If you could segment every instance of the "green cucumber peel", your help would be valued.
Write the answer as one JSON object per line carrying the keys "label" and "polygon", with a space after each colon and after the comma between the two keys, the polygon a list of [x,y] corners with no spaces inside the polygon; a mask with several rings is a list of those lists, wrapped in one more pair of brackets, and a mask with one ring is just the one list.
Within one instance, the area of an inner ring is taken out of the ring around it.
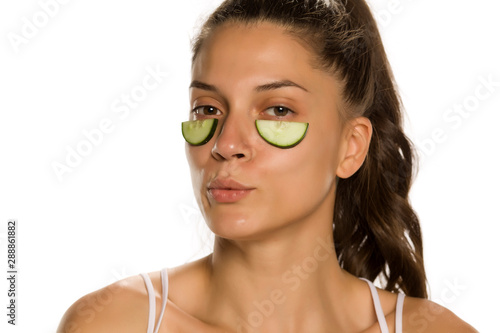
{"label": "green cucumber peel", "polygon": [[218,119],[212,118],[211,119],[199,120],[194,120],[182,122],[182,134],[185,140],[190,144],[194,146],[198,146],[203,145],[209,142],[215,133],[218,123]]}
{"label": "green cucumber peel", "polygon": [[265,141],[274,146],[279,148],[286,149],[294,147],[300,143],[304,138],[308,129],[309,123],[297,122],[266,120],[255,120],[256,127],[259,134]]}

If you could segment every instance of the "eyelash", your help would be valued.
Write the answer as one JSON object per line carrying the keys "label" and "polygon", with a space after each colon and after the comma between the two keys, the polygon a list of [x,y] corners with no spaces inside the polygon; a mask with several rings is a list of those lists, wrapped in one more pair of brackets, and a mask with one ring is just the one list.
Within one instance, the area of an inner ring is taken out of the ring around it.
{"label": "eyelash", "polygon": [[[283,118],[290,115],[295,113],[294,111],[286,107],[280,105],[277,105],[266,108],[264,112],[265,113],[270,116],[279,118]],[[221,114],[222,112],[218,109],[210,105],[202,105],[195,107],[192,111],[193,114],[199,116],[217,116]],[[288,114],[284,115],[268,114],[268,110],[275,109],[277,109],[275,108],[281,109],[287,112],[287,113]],[[216,114],[201,114],[197,111],[201,109],[203,110],[203,108],[208,108],[216,111]]]}
{"label": "eyelash", "polygon": [[[192,113],[196,115],[207,116],[216,116],[221,114],[221,111],[218,109],[212,106],[208,105],[202,105],[195,107],[192,111]],[[196,111],[203,108],[207,108],[211,109],[216,110],[216,114],[201,114]]]}
{"label": "eyelash", "polygon": [[266,112],[266,114],[268,110],[277,108],[282,109],[288,112],[287,113],[286,115],[279,115],[273,114],[275,115],[269,114],[268,115],[280,118],[283,118],[291,114],[295,113],[294,111],[286,107],[278,105],[274,106],[272,106],[268,108],[263,112]]}

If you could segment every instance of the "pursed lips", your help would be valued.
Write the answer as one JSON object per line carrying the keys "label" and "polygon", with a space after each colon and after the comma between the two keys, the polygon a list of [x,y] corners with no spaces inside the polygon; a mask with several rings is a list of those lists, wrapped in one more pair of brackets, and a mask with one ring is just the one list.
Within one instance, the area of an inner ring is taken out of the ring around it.
{"label": "pursed lips", "polygon": [[207,185],[208,193],[213,199],[219,203],[234,203],[241,200],[250,194],[255,188],[250,187],[242,184],[232,179],[224,179],[216,178]]}

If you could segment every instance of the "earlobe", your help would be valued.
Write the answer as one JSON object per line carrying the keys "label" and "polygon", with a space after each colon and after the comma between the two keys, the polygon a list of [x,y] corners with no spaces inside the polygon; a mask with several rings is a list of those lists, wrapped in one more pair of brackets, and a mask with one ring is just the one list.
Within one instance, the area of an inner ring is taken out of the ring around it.
{"label": "earlobe", "polygon": [[362,165],[368,153],[372,134],[372,125],[369,119],[365,117],[358,117],[351,120],[345,125],[344,130],[345,133],[343,139],[340,151],[339,162],[336,175],[341,178],[348,178],[354,174]]}

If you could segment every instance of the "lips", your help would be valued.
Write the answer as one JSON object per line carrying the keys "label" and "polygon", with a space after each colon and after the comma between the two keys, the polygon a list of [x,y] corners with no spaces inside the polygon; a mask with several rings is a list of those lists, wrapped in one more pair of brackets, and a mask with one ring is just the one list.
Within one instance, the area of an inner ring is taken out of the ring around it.
{"label": "lips", "polygon": [[255,188],[250,187],[242,184],[234,180],[230,179],[219,179],[217,178],[208,184],[208,194],[216,201],[220,203],[234,203],[239,201],[243,199],[249,195]]}

